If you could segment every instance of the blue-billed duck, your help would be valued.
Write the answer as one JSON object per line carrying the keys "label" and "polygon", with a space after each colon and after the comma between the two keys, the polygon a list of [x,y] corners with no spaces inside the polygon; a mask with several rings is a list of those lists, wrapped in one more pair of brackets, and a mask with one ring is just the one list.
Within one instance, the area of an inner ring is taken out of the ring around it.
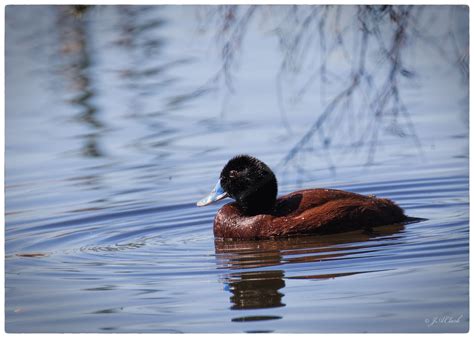
{"label": "blue-billed duck", "polygon": [[214,221],[214,234],[216,238],[231,239],[258,239],[297,235],[337,233],[362,229],[367,230],[377,226],[392,224],[402,222],[408,219],[401,208],[389,199],[377,198],[372,195],[366,196],[346,191],[330,189],[307,189],[293,192],[284,196],[277,198],[277,180],[271,169],[263,162],[249,155],[238,155],[230,160],[223,168],[218,182],[210,194],[198,202],[197,206],[204,206],[229,196],[236,201],[225,205],[217,212]]}

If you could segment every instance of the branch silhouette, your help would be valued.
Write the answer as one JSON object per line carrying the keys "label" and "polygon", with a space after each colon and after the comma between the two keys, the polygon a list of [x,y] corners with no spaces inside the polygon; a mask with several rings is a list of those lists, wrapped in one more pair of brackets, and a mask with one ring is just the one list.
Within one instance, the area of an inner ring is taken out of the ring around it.
{"label": "branch silhouette", "polygon": [[[283,158],[279,165],[286,165],[299,153],[304,151],[315,135],[319,135],[324,147],[328,148],[342,123],[350,124],[348,135],[342,135],[350,142],[343,154],[367,148],[367,164],[373,163],[383,129],[391,135],[409,138],[422,155],[422,147],[409,111],[404,103],[402,87],[417,78],[417,72],[408,66],[407,56],[410,43],[421,43],[435,50],[462,74],[465,80],[469,75],[467,43],[460,42],[455,28],[457,17],[456,6],[446,9],[451,11],[450,22],[441,40],[430,35],[423,19],[437,14],[439,10],[433,10],[433,6],[388,5],[378,6],[366,5],[356,6],[219,6],[207,8],[208,28],[215,29],[217,24],[217,43],[221,56],[221,63],[213,81],[223,79],[228,91],[232,93],[235,87],[233,71],[238,69],[239,53],[249,26],[253,21],[260,19],[259,25],[268,28],[277,39],[281,52],[281,60],[276,79],[276,94],[282,122],[288,132],[292,132],[285,101],[297,102],[308,95],[316,95],[312,89],[318,83],[320,100],[322,107],[315,120]],[[336,54],[340,57],[340,63],[345,67],[336,67],[332,60]],[[288,82],[292,83],[294,93],[284,85]]]}

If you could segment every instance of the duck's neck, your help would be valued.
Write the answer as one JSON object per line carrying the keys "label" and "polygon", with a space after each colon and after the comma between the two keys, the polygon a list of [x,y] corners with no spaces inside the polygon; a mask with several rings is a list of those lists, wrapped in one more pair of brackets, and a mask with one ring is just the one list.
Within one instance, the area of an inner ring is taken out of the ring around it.
{"label": "duck's neck", "polygon": [[263,214],[271,214],[274,212],[276,199],[275,198],[265,199],[261,199],[257,197],[247,196],[249,197],[239,199],[236,201],[239,208],[241,212],[247,216],[253,216]]}

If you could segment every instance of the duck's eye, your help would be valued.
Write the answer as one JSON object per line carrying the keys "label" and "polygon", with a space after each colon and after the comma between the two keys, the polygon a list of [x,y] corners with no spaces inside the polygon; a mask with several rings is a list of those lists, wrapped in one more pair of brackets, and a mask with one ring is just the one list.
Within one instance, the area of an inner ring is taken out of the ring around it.
{"label": "duck's eye", "polygon": [[232,170],[229,172],[229,176],[230,178],[234,178],[238,176],[238,172],[236,170]]}

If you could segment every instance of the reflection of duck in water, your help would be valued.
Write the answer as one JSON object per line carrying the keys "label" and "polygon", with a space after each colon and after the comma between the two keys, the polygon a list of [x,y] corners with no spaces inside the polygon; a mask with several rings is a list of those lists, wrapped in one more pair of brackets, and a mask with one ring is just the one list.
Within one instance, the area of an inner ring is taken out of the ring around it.
{"label": "reflection of duck in water", "polygon": [[[228,269],[232,271],[224,276],[223,281],[231,295],[232,310],[284,307],[283,303],[285,279],[311,279],[315,280],[333,278],[369,272],[371,271],[340,271],[332,273],[326,269],[324,274],[308,274],[300,276],[291,275],[286,277],[284,269],[260,269],[271,266],[280,266],[284,264],[333,261],[348,258],[352,255],[368,251],[375,252],[388,245],[395,244],[396,234],[404,229],[403,224],[377,227],[374,232],[370,233],[361,231],[323,236],[310,236],[283,238],[275,240],[249,241],[227,241],[215,240],[215,246],[218,268],[223,269]],[[380,237],[380,242],[374,243],[368,240]],[[286,275],[292,269],[289,265]],[[243,320],[241,317],[234,321]],[[244,320],[250,320],[246,316]]]}
{"label": "reflection of duck in water", "polygon": [[315,233],[320,234],[336,233],[370,228],[404,221],[408,219],[404,214],[402,209],[390,200],[338,190],[326,189],[308,189],[294,192],[277,199],[277,182],[274,174],[268,166],[257,159],[247,155],[241,155],[233,158],[225,166],[220,175],[220,179],[209,196],[198,202],[197,206],[203,206],[226,197],[234,198],[235,202],[224,205],[218,212],[214,221],[214,235],[219,238],[248,239],[255,239]]}
{"label": "reflection of duck in water", "polygon": [[229,290],[233,294],[230,298],[232,305],[231,309],[236,310],[281,307],[286,305],[281,302],[284,294],[278,291],[286,286],[283,278],[285,273],[281,270],[270,270],[268,271],[242,272],[228,275],[226,278],[226,284]]}

